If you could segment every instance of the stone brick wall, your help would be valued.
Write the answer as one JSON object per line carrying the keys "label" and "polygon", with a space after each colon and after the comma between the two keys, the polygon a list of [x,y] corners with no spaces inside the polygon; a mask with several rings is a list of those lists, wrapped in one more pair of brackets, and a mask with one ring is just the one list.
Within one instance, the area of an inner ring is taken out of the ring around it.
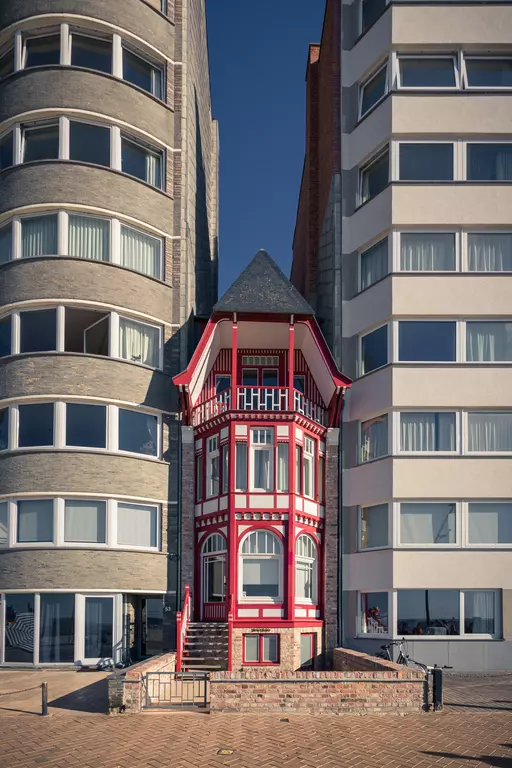
{"label": "stone brick wall", "polygon": [[306,627],[286,627],[272,628],[265,632],[258,628],[233,628],[233,670],[254,670],[254,665],[243,664],[243,635],[260,634],[279,634],[279,655],[280,661],[279,665],[258,665],[257,670],[275,670],[292,672],[300,669],[300,648],[301,634],[316,634],[317,661],[315,667],[320,666],[319,654],[321,654],[323,645],[322,627],[316,626]]}
{"label": "stone brick wall", "polygon": [[142,707],[144,692],[143,688],[144,676],[150,672],[169,672],[174,671],[176,658],[174,653],[169,653],[142,662],[131,667],[126,670],[116,670],[108,679],[108,710],[110,714],[127,712],[133,714],[140,712]]}
{"label": "stone brick wall", "polygon": [[334,648],[332,657],[334,671],[364,671],[368,670],[375,671],[391,671],[399,673],[404,672],[404,667],[387,660],[345,648]]}

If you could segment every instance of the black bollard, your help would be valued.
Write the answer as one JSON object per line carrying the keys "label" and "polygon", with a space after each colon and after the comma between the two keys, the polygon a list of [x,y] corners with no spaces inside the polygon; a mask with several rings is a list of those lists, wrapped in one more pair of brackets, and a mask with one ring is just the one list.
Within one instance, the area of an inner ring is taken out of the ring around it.
{"label": "black bollard", "polygon": [[441,711],[443,708],[443,670],[438,667],[434,667],[433,672],[433,705],[434,711]]}
{"label": "black bollard", "polygon": [[47,682],[43,682],[41,688],[42,686],[42,716],[48,716],[48,686]]}

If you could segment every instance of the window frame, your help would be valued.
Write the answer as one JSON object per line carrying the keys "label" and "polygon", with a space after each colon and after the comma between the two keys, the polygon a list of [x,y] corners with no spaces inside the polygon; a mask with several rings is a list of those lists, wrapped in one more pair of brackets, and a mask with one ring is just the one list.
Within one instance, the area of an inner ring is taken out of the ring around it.
{"label": "window frame", "polygon": [[[206,477],[205,500],[207,500],[218,497],[221,491],[221,461],[220,438],[220,434],[216,434],[206,438]],[[215,459],[217,459],[218,470],[216,479],[217,485],[217,489],[215,492],[215,479],[212,472]]]}
{"label": "window frame", "polygon": [[469,451],[469,414],[482,414],[480,413],[500,415],[504,413],[512,415],[512,408],[477,409],[472,408],[462,410],[462,424],[463,446],[463,455],[473,457],[512,456],[512,449],[505,451]]}
{"label": "window frame", "polygon": [[[264,425],[260,426],[254,425],[249,426],[249,471],[248,484],[250,493],[262,493],[264,494],[273,493],[275,489],[275,469],[277,445],[275,430],[272,428]],[[260,488],[255,485],[255,457],[256,451],[265,451],[269,453],[270,460],[269,475],[269,488]],[[254,443],[254,433],[261,431],[269,433],[271,437],[271,443]]]}
{"label": "window frame", "polygon": [[[298,596],[296,587],[295,590],[295,605],[317,605],[319,601],[319,564],[320,552],[318,543],[312,535],[308,531],[301,529],[296,537],[295,542],[294,562],[295,570],[295,588],[297,583],[297,574],[299,563],[306,565],[311,574],[311,598],[302,597]],[[315,555],[311,557],[304,555],[298,554],[299,542],[303,537],[308,539],[312,544]]]}
{"label": "window frame", "polygon": [[[393,527],[395,532],[393,546],[398,549],[411,550],[440,550],[461,549],[462,545],[462,519],[461,504],[459,500],[434,498],[430,500],[420,499],[406,499],[394,500],[392,512],[393,516]],[[454,508],[455,534],[455,540],[452,542],[439,543],[431,542],[402,542],[401,537],[401,510],[402,504],[428,505],[439,504],[452,505]]]}
{"label": "window frame", "polygon": [[[427,138],[397,139],[391,141],[391,145],[390,158],[391,162],[390,175],[390,182],[399,182],[405,185],[409,184],[414,185],[437,185],[452,184],[457,181],[465,180],[462,170],[463,159],[461,156],[461,146],[466,144],[465,140]],[[432,146],[447,145],[452,147],[452,177],[447,179],[402,179],[400,173],[400,149],[402,145],[427,145]]]}
{"label": "window frame", "polygon": [[470,60],[510,61],[512,64],[512,57],[510,56],[497,54],[498,55],[482,55],[466,53],[461,58],[461,78],[462,86],[465,90],[472,91],[508,91],[512,89],[512,86],[492,86],[488,85],[484,86],[475,86],[470,85],[467,69],[467,61]]}
{"label": "window frame", "polygon": [[[376,551],[388,549],[392,547],[392,514],[390,514],[390,502],[389,502],[370,503],[372,504],[361,505],[357,507],[357,552],[363,553],[369,551]],[[362,544],[362,523],[363,511],[369,509],[386,505],[387,527],[387,544],[370,547],[364,547]]]}
{"label": "window frame", "polygon": [[[115,66],[115,44],[113,35],[111,30],[105,30],[105,37],[97,33],[97,30],[92,31],[78,27],[68,29],[66,44],[68,49],[66,52],[68,56],[69,66],[79,69],[94,72],[99,72],[106,75],[114,76]],[[78,37],[110,43],[111,51],[111,71],[100,70],[90,67],[84,67],[76,64],[72,64],[73,48],[73,35]]]}
{"label": "window frame", "polygon": [[[114,343],[111,343],[112,347],[112,351],[110,357],[130,363],[138,365],[150,370],[163,370],[164,344],[164,327],[155,323],[149,322],[138,317],[125,314],[124,312],[118,313],[111,312],[111,317],[116,315],[117,319],[112,325],[111,330],[112,340],[117,332],[117,352]],[[126,320],[132,323],[149,327],[158,331],[158,364],[155,366],[139,361],[126,358],[120,355],[120,332],[121,320]]]}
{"label": "window frame", "polygon": [[[416,408],[400,408],[400,410],[394,411],[394,426],[393,430],[394,440],[393,455],[406,456],[422,456],[435,458],[436,457],[460,455],[461,451],[461,413],[460,409],[451,408],[441,409],[435,409],[427,408],[420,410]],[[407,451],[402,449],[401,430],[402,414],[449,414],[455,414],[455,447],[453,451],[439,450],[441,451]]]}
{"label": "window frame", "polygon": [[[317,456],[317,440],[305,433],[303,439],[302,464],[302,482],[303,496],[313,500],[317,498],[316,477],[315,469]],[[311,493],[306,493],[307,479],[309,482]]]}
{"label": "window frame", "polygon": [[[454,228],[440,229],[424,228],[420,230],[401,228],[392,231],[390,238],[393,243],[392,249],[393,253],[393,260],[392,271],[407,275],[451,275],[465,271],[469,271],[463,269],[462,261],[463,241],[462,243],[463,230]],[[455,266],[453,270],[407,270],[401,268],[401,255],[402,235],[411,235],[409,234],[426,235],[441,235],[445,234],[454,236],[455,258]]]}
{"label": "window frame", "polygon": [[12,71],[2,77],[0,75],[0,82],[4,80],[16,72],[16,62],[15,47],[13,42],[9,41],[8,43],[0,48],[0,62],[5,59],[12,53]]}
{"label": "window frame", "polygon": [[[509,504],[512,508],[512,497],[509,499],[486,499],[482,498],[474,499],[469,499],[461,503],[463,510],[463,517],[465,521],[465,535],[462,546],[471,550],[479,549],[490,550],[512,550],[512,541],[503,543],[497,542],[470,542],[470,506],[473,504],[484,504],[488,505],[497,504]],[[511,514],[512,517],[512,509]]]}
{"label": "window frame", "polygon": [[363,6],[364,0],[359,0],[358,7],[358,23],[359,39],[368,33],[370,29],[372,29],[384,14],[388,8],[390,4],[391,0],[385,0],[385,7],[384,9],[373,23],[365,29],[363,27]]}
{"label": "window frame", "polygon": [[14,167],[17,163],[17,155],[15,143],[16,133],[15,127],[11,127],[6,130],[0,133],[0,143],[9,135],[11,135],[12,153],[12,161],[11,165],[7,165],[4,167],[0,167],[0,173],[4,171]]}
{"label": "window frame", "polygon": [[[391,598],[391,591],[386,589],[376,589],[367,590],[357,590],[356,628],[355,636],[358,638],[386,638],[393,637],[394,621],[393,601]],[[387,615],[388,623],[387,632],[383,633],[371,632],[362,632],[362,622],[363,616],[362,599],[363,595],[372,594],[383,594],[387,593]]]}
{"label": "window frame", "polygon": [[[166,90],[167,86],[166,67],[165,63],[157,60],[145,53],[143,53],[138,49],[133,47],[127,42],[123,41],[121,45],[122,49],[121,62],[121,67],[122,71],[121,78],[123,81],[145,93],[152,96],[162,103],[166,103]],[[156,95],[153,90],[148,91],[129,80],[125,79],[124,72],[124,50],[149,65],[153,70],[151,80],[154,89],[154,71],[160,74],[161,97]]]}
{"label": "window frame", "polygon": [[[237,559],[238,557],[238,602],[245,604],[265,604],[276,605],[284,603],[284,542],[273,528],[269,526],[262,526],[260,520],[260,524],[244,532],[238,542]],[[273,560],[278,562],[278,593],[275,597],[267,596],[250,596],[244,595],[243,585],[244,569],[244,558],[250,559]],[[242,553],[243,547],[250,535],[261,531],[273,536],[278,543],[280,550],[279,554],[255,553]]]}
{"label": "window frame", "polygon": [[[393,52],[393,67],[395,75],[394,80],[394,89],[399,90],[425,92],[438,91],[445,92],[449,92],[461,90],[461,84],[462,80],[460,70],[459,57],[457,53],[438,53],[440,54],[407,53]],[[434,85],[426,86],[406,86],[402,85],[401,67],[400,64],[403,59],[424,60],[435,60],[444,59],[452,61],[454,74],[455,85],[451,86],[438,86]]]}
{"label": "window frame", "polygon": [[[359,334],[358,337],[358,379],[374,373],[380,370],[382,370],[393,362],[393,349],[391,329],[391,322],[384,322],[369,330]],[[363,370],[363,339],[373,333],[386,326],[387,362],[382,365],[367,371]]]}
{"label": "window frame", "polygon": [[[356,210],[377,197],[389,186],[393,179],[392,148],[393,142],[389,142],[392,144],[387,143],[376,152],[365,162],[358,168],[358,189]],[[364,175],[371,167],[375,165],[386,156],[388,160],[388,180],[386,185],[379,192],[374,195],[364,198],[363,190],[364,184]]]}
{"label": "window frame", "polygon": [[[259,633],[244,633],[242,636],[242,646],[243,650],[242,659],[242,664],[245,666],[262,666],[266,667],[271,666],[280,666],[280,634],[276,632]],[[263,638],[268,636],[276,637],[276,651],[277,661],[263,661],[264,642]],[[258,637],[258,661],[247,661],[246,654],[246,637]]]}
{"label": "window frame", "polygon": [[[20,123],[19,163],[16,162],[18,158],[14,157],[14,164],[24,165],[36,162],[46,163],[47,162],[56,162],[62,159],[61,137],[62,133],[61,118],[56,117]],[[58,151],[56,157],[37,160],[25,160],[26,144],[26,134],[45,127],[50,128],[57,128]]]}
{"label": "window frame", "polygon": [[[41,67],[58,66],[62,66],[62,49],[61,26],[59,23],[57,26],[39,27],[33,35],[30,31],[20,31],[21,39],[21,63],[20,70],[38,69]],[[36,39],[53,38],[59,38],[59,62],[56,64],[44,64],[28,67],[26,66],[27,58],[27,41]]]}
{"label": "window frame", "polygon": [[[387,56],[383,63],[373,70],[373,72],[360,83],[358,89],[358,121],[360,121],[380,104],[390,92],[389,71],[389,61]],[[383,70],[385,74],[384,93],[367,109],[363,112],[364,89],[373,82]]]}
{"label": "window frame", "polygon": [[[131,133],[131,128],[127,131],[123,130],[120,131],[120,171],[125,175],[149,186],[154,189],[161,191],[165,191],[166,187],[166,161],[167,153],[165,149],[158,147]],[[153,185],[151,182],[129,173],[123,169],[123,142],[126,142],[158,158],[160,165],[160,185]]]}
{"label": "window frame", "polygon": [[461,178],[466,184],[481,185],[499,185],[512,183],[512,178],[500,180],[478,179],[469,179],[468,171],[469,163],[468,164],[469,149],[471,145],[511,145],[512,150],[512,138],[506,136],[497,138],[482,138],[478,136],[457,141],[461,148],[462,155],[461,160],[463,171]]}
{"label": "window frame", "polygon": [[[88,165],[99,168],[110,170],[114,169],[115,163],[115,135],[114,130],[115,126],[112,124],[95,120],[78,118],[74,116],[66,116],[67,125],[65,130],[59,129],[59,141],[65,140],[65,151],[66,155],[65,158],[58,158],[68,160],[73,163]],[[71,158],[71,129],[73,123],[85,125],[94,128],[100,128],[108,132],[109,140],[109,164],[105,165],[104,163],[92,162],[85,160]]]}
{"label": "window frame", "polygon": [[[115,511],[115,549],[130,551],[144,551],[157,552],[161,551],[161,532],[162,522],[161,505],[137,501],[128,501],[123,499],[121,500],[116,500]],[[139,546],[131,544],[123,544],[119,543],[118,521],[120,512],[120,507],[122,505],[148,508],[156,511],[155,527],[156,537],[156,541],[155,545],[145,546]]]}
{"label": "window frame", "polygon": [[[115,411],[109,410],[107,414],[107,433],[111,432],[113,427],[116,426],[116,434],[111,438],[112,443],[115,447],[115,452],[124,455],[134,457],[142,457],[146,459],[157,460],[161,460],[162,456],[162,441],[163,417],[162,413],[156,413],[150,410],[126,404],[122,404],[117,406]],[[140,453],[133,451],[128,451],[119,447],[119,415],[121,410],[134,412],[140,415],[148,415],[156,418],[156,450],[155,454]]]}
{"label": "window frame", "polygon": [[[362,466],[391,457],[392,457],[392,441],[391,437],[392,433],[391,424],[391,416],[390,412],[382,412],[374,416],[358,422],[358,460],[357,465]],[[375,421],[381,417],[385,417],[387,425],[387,449],[386,453],[373,458],[363,459],[363,428],[366,423]]]}
{"label": "window frame", "polygon": [[[358,250],[358,280],[357,278],[358,294],[362,293],[377,285],[391,275],[393,271],[393,241],[392,232],[390,231],[383,236],[376,239],[374,239]],[[387,242],[387,270],[384,276],[373,282],[363,288],[362,283],[363,270],[362,267],[363,257],[379,245],[385,241]]]}
{"label": "window frame", "polygon": [[[393,320],[393,353],[392,357],[393,363],[397,363],[401,365],[454,365],[464,361],[463,349],[462,345],[464,341],[461,325],[461,321],[453,317],[448,318],[440,317],[432,318],[428,315],[427,319],[412,316],[406,318]],[[454,354],[452,360],[430,360],[426,359],[416,360],[408,360],[400,358],[400,323],[414,324],[412,323],[431,324],[449,323],[454,326]]]}

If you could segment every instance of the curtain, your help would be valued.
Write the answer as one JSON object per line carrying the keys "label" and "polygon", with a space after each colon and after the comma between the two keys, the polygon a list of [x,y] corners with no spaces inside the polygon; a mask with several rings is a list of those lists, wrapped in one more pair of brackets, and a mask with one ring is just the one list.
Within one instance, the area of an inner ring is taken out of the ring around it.
{"label": "curtain", "polygon": [[22,501],[18,502],[18,533],[17,538],[18,542],[53,542],[53,500],[39,500],[37,501]]}
{"label": "curtain", "polygon": [[271,458],[270,451],[266,449],[254,449],[253,454],[254,470],[253,485],[255,489],[271,490],[270,486],[271,474]]}
{"label": "curtain", "polygon": [[405,271],[438,271],[455,270],[455,235],[451,233],[401,233],[400,238],[400,270]]}
{"label": "curtain", "polygon": [[0,502],[0,549],[8,547],[8,502]]}
{"label": "curtain", "polygon": [[368,250],[361,254],[361,290],[363,290],[380,280],[388,274],[388,239],[386,238]]}
{"label": "curtain", "polygon": [[491,591],[464,592],[465,614],[465,632],[477,634],[494,634],[495,630],[495,593]]}
{"label": "curtain", "polygon": [[74,501],[70,500],[65,502],[65,530],[64,537],[66,542],[99,543],[106,543],[106,506],[105,502],[84,501]]}
{"label": "curtain", "polygon": [[468,234],[468,267],[469,271],[512,271],[512,233],[484,233],[480,234]]}
{"label": "curtain", "polygon": [[362,462],[380,457],[388,454],[388,428],[387,415],[383,415],[362,424]]}
{"label": "curtain", "polygon": [[161,249],[161,241],[132,228],[121,226],[121,264],[124,266],[146,275],[159,278],[161,277],[160,261]]}
{"label": "curtain", "polygon": [[477,412],[468,414],[468,450],[489,452],[496,451],[512,451],[512,412],[497,412],[493,413]]}
{"label": "curtain", "polygon": [[40,663],[59,663],[74,662],[74,612],[75,594],[53,595],[42,595],[40,597],[40,640],[39,659]]}
{"label": "curtain", "polygon": [[468,322],[466,325],[466,352],[468,361],[512,361],[512,323],[508,322]]}
{"label": "curtain", "polygon": [[208,497],[219,495],[219,457],[218,453],[212,457],[212,455],[208,456],[207,469]]}
{"label": "curtain", "polygon": [[22,257],[31,257],[53,255],[57,255],[57,215],[48,215],[50,216],[30,217],[22,220]]}
{"label": "curtain", "polygon": [[288,443],[278,443],[277,472],[277,491],[288,492],[288,457],[289,447]]}
{"label": "curtain", "polygon": [[121,545],[137,546],[142,547],[156,547],[157,543],[157,508],[152,506],[145,506],[132,504],[118,503],[118,528],[117,543]]}
{"label": "curtain", "polygon": [[469,503],[469,542],[477,544],[512,544],[512,503],[489,502]]}
{"label": "curtain", "polygon": [[298,560],[296,563],[296,597],[300,599],[313,600],[313,579],[314,563],[305,561]]}
{"label": "curtain", "polygon": [[0,228],[0,265],[9,262],[12,258],[12,223]]}
{"label": "curtain", "polygon": [[401,433],[401,450],[405,452],[440,451],[456,451],[456,422],[454,413],[401,413],[400,417]]}
{"label": "curtain", "polygon": [[512,145],[508,144],[490,143],[476,143],[467,145],[468,161],[467,163],[468,167],[467,176],[468,180],[499,181],[512,181]]}
{"label": "curtain", "polygon": [[161,188],[161,156],[147,151],[145,156],[146,178],[147,183],[158,188]]}
{"label": "curtain", "polygon": [[93,260],[108,261],[109,257],[109,245],[110,223],[102,219],[85,216],[70,215],[69,216],[69,239],[68,250],[70,256]]}
{"label": "curtain", "polygon": [[247,491],[247,443],[236,443],[236,491]]}
{"label": "curtain", "polygon": [[148,325],[129,320],[125,318],[120,318],[120,336],[119,345],[120,349],[119,353],[121,358],[137,362],[154,367],[158,367],[159,361],[159,342],[160,334],[159,329]]}
{"label": "curtain", "polygon": [[89,597],[85,597],[85,659],[108,658],[112,657],[113,647],[113,598]]}
{"label": "curtain", "polygon": [[400,538],[402,544],[443,544],[455,542],[455,505],[439,503],[400,503]]}

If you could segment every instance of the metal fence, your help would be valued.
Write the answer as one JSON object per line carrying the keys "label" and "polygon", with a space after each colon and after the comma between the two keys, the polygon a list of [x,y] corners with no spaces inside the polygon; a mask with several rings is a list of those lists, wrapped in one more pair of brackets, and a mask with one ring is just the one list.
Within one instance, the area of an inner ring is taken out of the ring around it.
{"label": "metal fence", "polygon": [[145,689],[144,708],[153,709],[157,708],[164,709],[187,707],[204,708],[208,707],[209,691],[209,674],[205,672],[150,672],[145,675],[144,687]]}

